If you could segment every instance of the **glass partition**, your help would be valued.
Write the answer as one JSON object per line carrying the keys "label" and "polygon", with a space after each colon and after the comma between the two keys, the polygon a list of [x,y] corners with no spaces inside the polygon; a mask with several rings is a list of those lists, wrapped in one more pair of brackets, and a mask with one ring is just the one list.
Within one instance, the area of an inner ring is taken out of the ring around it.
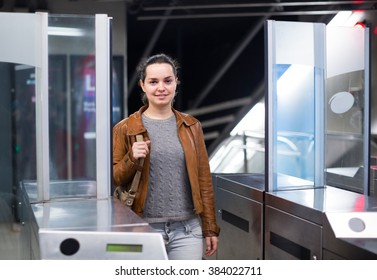
{"label": "glass partition", "polygon": [[263,97],[259,102],[254,105],[250,110],[234,128],[230,133],[230,136],[224,140],[210,156],[210,167],[212,173],[253,173],[264,174],[265,170],[265,103]]}
{"label": "glass partition", "polygon": [[36,121],[35,98],[35,69],[40,66],[40,61],[36,55],[37,36],[35,31],[39,29],[39,20],[37,15],[33,14],[0,13],[0,35],[1,39],[0,50],[0,125],[2,129],[0,136],[0,177],[2,182],[0,186],[0,259],[28,259],[30,244],[28,237],[28,227],[23,227],[20,222],[21,210],[16,191],[20,178],[35,180],[37,175],[36,166]]}
{"label": "glass partition", "polygon": [[368,194],[369,190],[369,37],[369,30],[364,28],[344,27],[327,27],[319,23],[304,23],[268,21],[268,140],[269,190],[280,190],[288,188],[322,187],[329,185],[361,193]]}
{"label": "glass partition", "polygon": [[289,188],[297,188],[323,186],[323,152],[324,147],[323,134],[324,108],[323,110],[325,64],[324,59],[324,40],[325,28],[324,24],[267,21],[268,33],[268,120],[267,128],[268,153],[267,157],[269,166],[268,183],[268,190],[279,190]]}
{"label": "glass partition", "polygon": [[110,141],[111,124],[110,79],[110,19],[105,15],[88,16],[35,14],[0,13],[0,34],[2,42],[0,46],[0,107],[0,122],[3,132],[0,136],[0,151],[2,155],[0,162],[0,174],[2,181],[0,188],[0,259],[30,259],[30,225],[21,208],[28,203],[19,191],[21,185],[33,186],[33,199],[40,201],[63,197],[87,196],[102,198],[109,195],[111,186]]}
{"label": "glass partition", "polygon": [[[39,150],[43,150],[47,155],[45,159],[48,163],[48,181],[64,181],[71,180],[81,182],[86,185],[91,184],[92,188],[96,187],[96,85],[95,76],[96,72],[95,55],[95,16],[48,15],[48,104],[42,104],[39,111],[46,111],[48,118],[46,127],[40,126],[43,131],[40,139],[48,133],[47,142]],[[14,99],[16,112],[23,112],[14,118],[14,139],[16,147],[15,160],[15,182],[37,180],[37,146],[36,115],[36,83],[36,72],[34,67],[17,66],[15,68],[15,92]],[[61,192],[53,192],[49,190],[44,193],[44,199],[55,198]]]}
{"label": "glass partition", "polygon": [[83,180],[96,181],[96,125],[95,110],[96,106],[95,83],[95,20],[94,16],[84,17],[61,15],[50,15],[48,20],[49,74],[49,128],[50,150],[50,180]]}
{"label": "glass partition", "polygon": [[328,26],[326,30],[326,52],[327,64],[326,93],[326,184],[361,193],[368,194],[369,174],[369,105],[369,30],[364,28],[338,27],[332,27]]}

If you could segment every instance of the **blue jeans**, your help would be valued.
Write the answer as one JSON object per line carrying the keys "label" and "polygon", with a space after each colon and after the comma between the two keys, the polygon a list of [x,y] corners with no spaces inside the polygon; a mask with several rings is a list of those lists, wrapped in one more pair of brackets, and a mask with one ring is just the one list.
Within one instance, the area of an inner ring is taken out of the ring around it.
{"label": "blue jeans", "polygon": [[199,218],[198,217],[189,220],[177,222],[156,223],[152,223],[149,225],[157,231],[161,233],[165,242],[165,246],[169,260],[201,260],[203,253],[203,239],[202,230]]}

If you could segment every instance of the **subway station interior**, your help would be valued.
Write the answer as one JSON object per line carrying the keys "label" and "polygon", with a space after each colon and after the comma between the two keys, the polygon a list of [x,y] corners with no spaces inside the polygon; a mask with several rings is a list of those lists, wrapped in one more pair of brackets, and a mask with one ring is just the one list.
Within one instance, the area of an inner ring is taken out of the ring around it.
{"label": "subway station interior", "polygon": [[377,1],[332,1],[160,0],[0,0],[0,123],[2,130],[0,137],[0,260],[143,259],[167,259],[162,238],[148,223],[113,198],[111,141],[113,125],[142,106],[135,68],[142,57],[163,52],[176,58],[180,64],[180,83],[174,107],[199,119],[202,125],[210,162],[215,198],[216,219],[221,229],[217,253],[207,259],[216,260],[345,260],[377,259],[377,78]]}

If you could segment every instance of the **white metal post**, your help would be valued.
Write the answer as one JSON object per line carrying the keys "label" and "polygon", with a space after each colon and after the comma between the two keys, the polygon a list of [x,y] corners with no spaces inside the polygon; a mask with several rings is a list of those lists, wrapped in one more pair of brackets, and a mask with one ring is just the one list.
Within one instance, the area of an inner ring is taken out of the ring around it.
{"label": "white metal post", "polygon": [[97,195],[97,199],[105,199],[109,197],[111,184],[110,139],[111,127],[110,118],[111,110],[110,106],[111,104],[110,100],[111,96],[110,87],[110,46],[110,19],[107,15],[101,14],[97,14],[95,20],[95,35],[96,79],[96,157]]}
{"label": "white metal post", "polygon": [[35,51],[36,59],[36,134],[37,170],[38,201],[45,201],[50,199],[49,184],[49,123],[48,74],[48,13],[36,13],[37,18],[36,31],[36,47]]}

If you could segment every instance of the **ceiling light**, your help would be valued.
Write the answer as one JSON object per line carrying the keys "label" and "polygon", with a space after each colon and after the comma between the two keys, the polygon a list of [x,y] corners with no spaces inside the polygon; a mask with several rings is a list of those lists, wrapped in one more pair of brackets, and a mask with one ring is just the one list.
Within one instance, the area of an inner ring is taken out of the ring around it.
{"label": "ceiling light", "polygon": [[347,26],[351,27],[355,25],[356,23],[361,21],[362,17],[364,16],[364,12],[362,11],[340,11],[342,12],[338,12],[334,17],[327,25],[330,26]]}
{"label": "ceiling light", "polygon": [[48,27],[48,35],[55,36],[66,36],[77,37],[84,36],[85,34],[83,30],[78,28],[74,28],[58,27]]}

